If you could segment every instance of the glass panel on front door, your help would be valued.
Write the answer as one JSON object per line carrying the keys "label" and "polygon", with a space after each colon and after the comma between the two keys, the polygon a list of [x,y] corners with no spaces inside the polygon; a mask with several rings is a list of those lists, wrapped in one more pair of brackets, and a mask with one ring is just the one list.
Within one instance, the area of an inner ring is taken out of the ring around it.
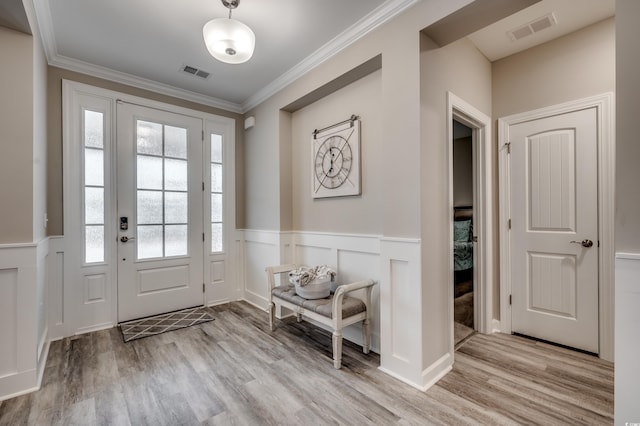
{"label": "glass panel on front door", "polygon": [[187,146],[187,129],[143,120],[136,120],[136,133],[137,155],[136,161],[137,191],[136,209],[137,213],[137,259],[146,259],[188,255],[188,169]]}

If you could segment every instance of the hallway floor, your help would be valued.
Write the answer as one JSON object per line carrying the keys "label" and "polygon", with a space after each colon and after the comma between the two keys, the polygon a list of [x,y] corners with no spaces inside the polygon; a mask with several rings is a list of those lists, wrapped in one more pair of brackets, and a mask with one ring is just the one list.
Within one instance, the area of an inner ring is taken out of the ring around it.
{"label": "hallway floor", "polygon": [[68,338],[52,343],[41,390],[0,403],[0,425],[77,425],[316,424],[382,425],[391,424],[495,425],[518,424],[613,424],[613,365],[597,358],[515,336],[474,334],[457,349],[453,370],[426,392],[419,391],[383,373],[378,369],[380,358],[375,354],[363,355],[359,346],[345,342],[342,370],[335,370],[331,364],[331,335],[311,325],[290,320],[280,321],[275,332],[268,332],[267,313],[242,301],[209,308],[216,321],[123,344],[119,330],[115,328]]}

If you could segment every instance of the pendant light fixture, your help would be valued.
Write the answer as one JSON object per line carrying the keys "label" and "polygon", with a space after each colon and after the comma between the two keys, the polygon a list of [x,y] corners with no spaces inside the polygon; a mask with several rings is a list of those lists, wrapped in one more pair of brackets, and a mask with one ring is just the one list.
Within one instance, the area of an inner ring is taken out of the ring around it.
{"label": "pendant light fixture", "polygon": [[243,63],[247,61],[252,57],[255,46],[255,36],[252,30],[246,25],[238,21],[231,18],[232,10],[238,7],[240,0],[221,0],[223,5],[229,9],[229,17],[214,19],[206,23],[203,29],[204,40],[209,53],[215,58],[223,62],[233,64]]}

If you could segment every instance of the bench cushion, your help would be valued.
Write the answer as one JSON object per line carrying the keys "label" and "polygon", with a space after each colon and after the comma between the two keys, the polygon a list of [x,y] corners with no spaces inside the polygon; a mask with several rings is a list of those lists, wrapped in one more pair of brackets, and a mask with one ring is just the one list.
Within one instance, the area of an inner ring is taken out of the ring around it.
{"label": "bench cushion", "polygon": [[[327,298],[310,300],[302,298],[296,294],[294,285],[284,285],[273,288],[272,293],[273,296],[287,301],[308,310],[332,319],[332,309],[333,295]],[[366,311],[366,307],[363,301],[355,297],[344,296],[342,306],[342,318],[347,318]]]}

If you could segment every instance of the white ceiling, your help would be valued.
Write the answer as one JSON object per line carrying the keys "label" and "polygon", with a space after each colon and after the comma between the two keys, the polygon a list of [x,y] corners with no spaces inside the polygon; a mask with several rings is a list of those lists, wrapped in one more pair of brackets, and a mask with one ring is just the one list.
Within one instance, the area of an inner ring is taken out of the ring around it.
{"label": "white ceiling", "polygon": [[[231,65],[218,62],[208,54],[202,38],[202,27],[210,19],[227,16],[228,10],[217,0],[32,0],[50,64],[224,108],[240,112],[255,105],[297,77],[369,31],[417,2],[430,0],[242,0],[232,16],[248,25],[256,34],[256,47],[253,59],[243,64]],[[615,10],[615,0],[544,0],[469,36],[482,52],[492,61],[547,41],[613,15]],[[558,26],[513,43],[505,32],[553,11],[558,19]],[[206,80],[181,72],[185,64],[212,73]]]}
{"label": "white ceiling", "polygon": [[31,31],[26,13],[21,0],[2,0],[0,3],[0,26],[6,27],[11,29],[29,34],[31,34]]}
{"label": "white ceiling", "polygon": [[[55,53],[61,66],[77,61],[102,67],[237,104],[244,104],[250,97],[341,34],[363,19],[370,19],[402,9],[415,1],[397,0],[242,0],[238,8],[233,11],[233,18],[247,24],[256,34],[256,48],[251,60],[243,64],[233,65],[221,63],[209,55],[203,41],[202,28],[208,20],[228,16],[228,11],[219,0],[34,0],[40,25],[50,26],[47,36],[55,39]],[[206,81],[180,71],[185,64],[210,72],[211,76]]]}
{"label": "white ceiling", "polygon": [[[494,61],[565,35],[615,15],[615,0],[544,0],[468,36],[490,61]],[[529,23],[552,12],[557,20],[557,25],[546,29],[516,41],[511,40],[507,32]]]}

